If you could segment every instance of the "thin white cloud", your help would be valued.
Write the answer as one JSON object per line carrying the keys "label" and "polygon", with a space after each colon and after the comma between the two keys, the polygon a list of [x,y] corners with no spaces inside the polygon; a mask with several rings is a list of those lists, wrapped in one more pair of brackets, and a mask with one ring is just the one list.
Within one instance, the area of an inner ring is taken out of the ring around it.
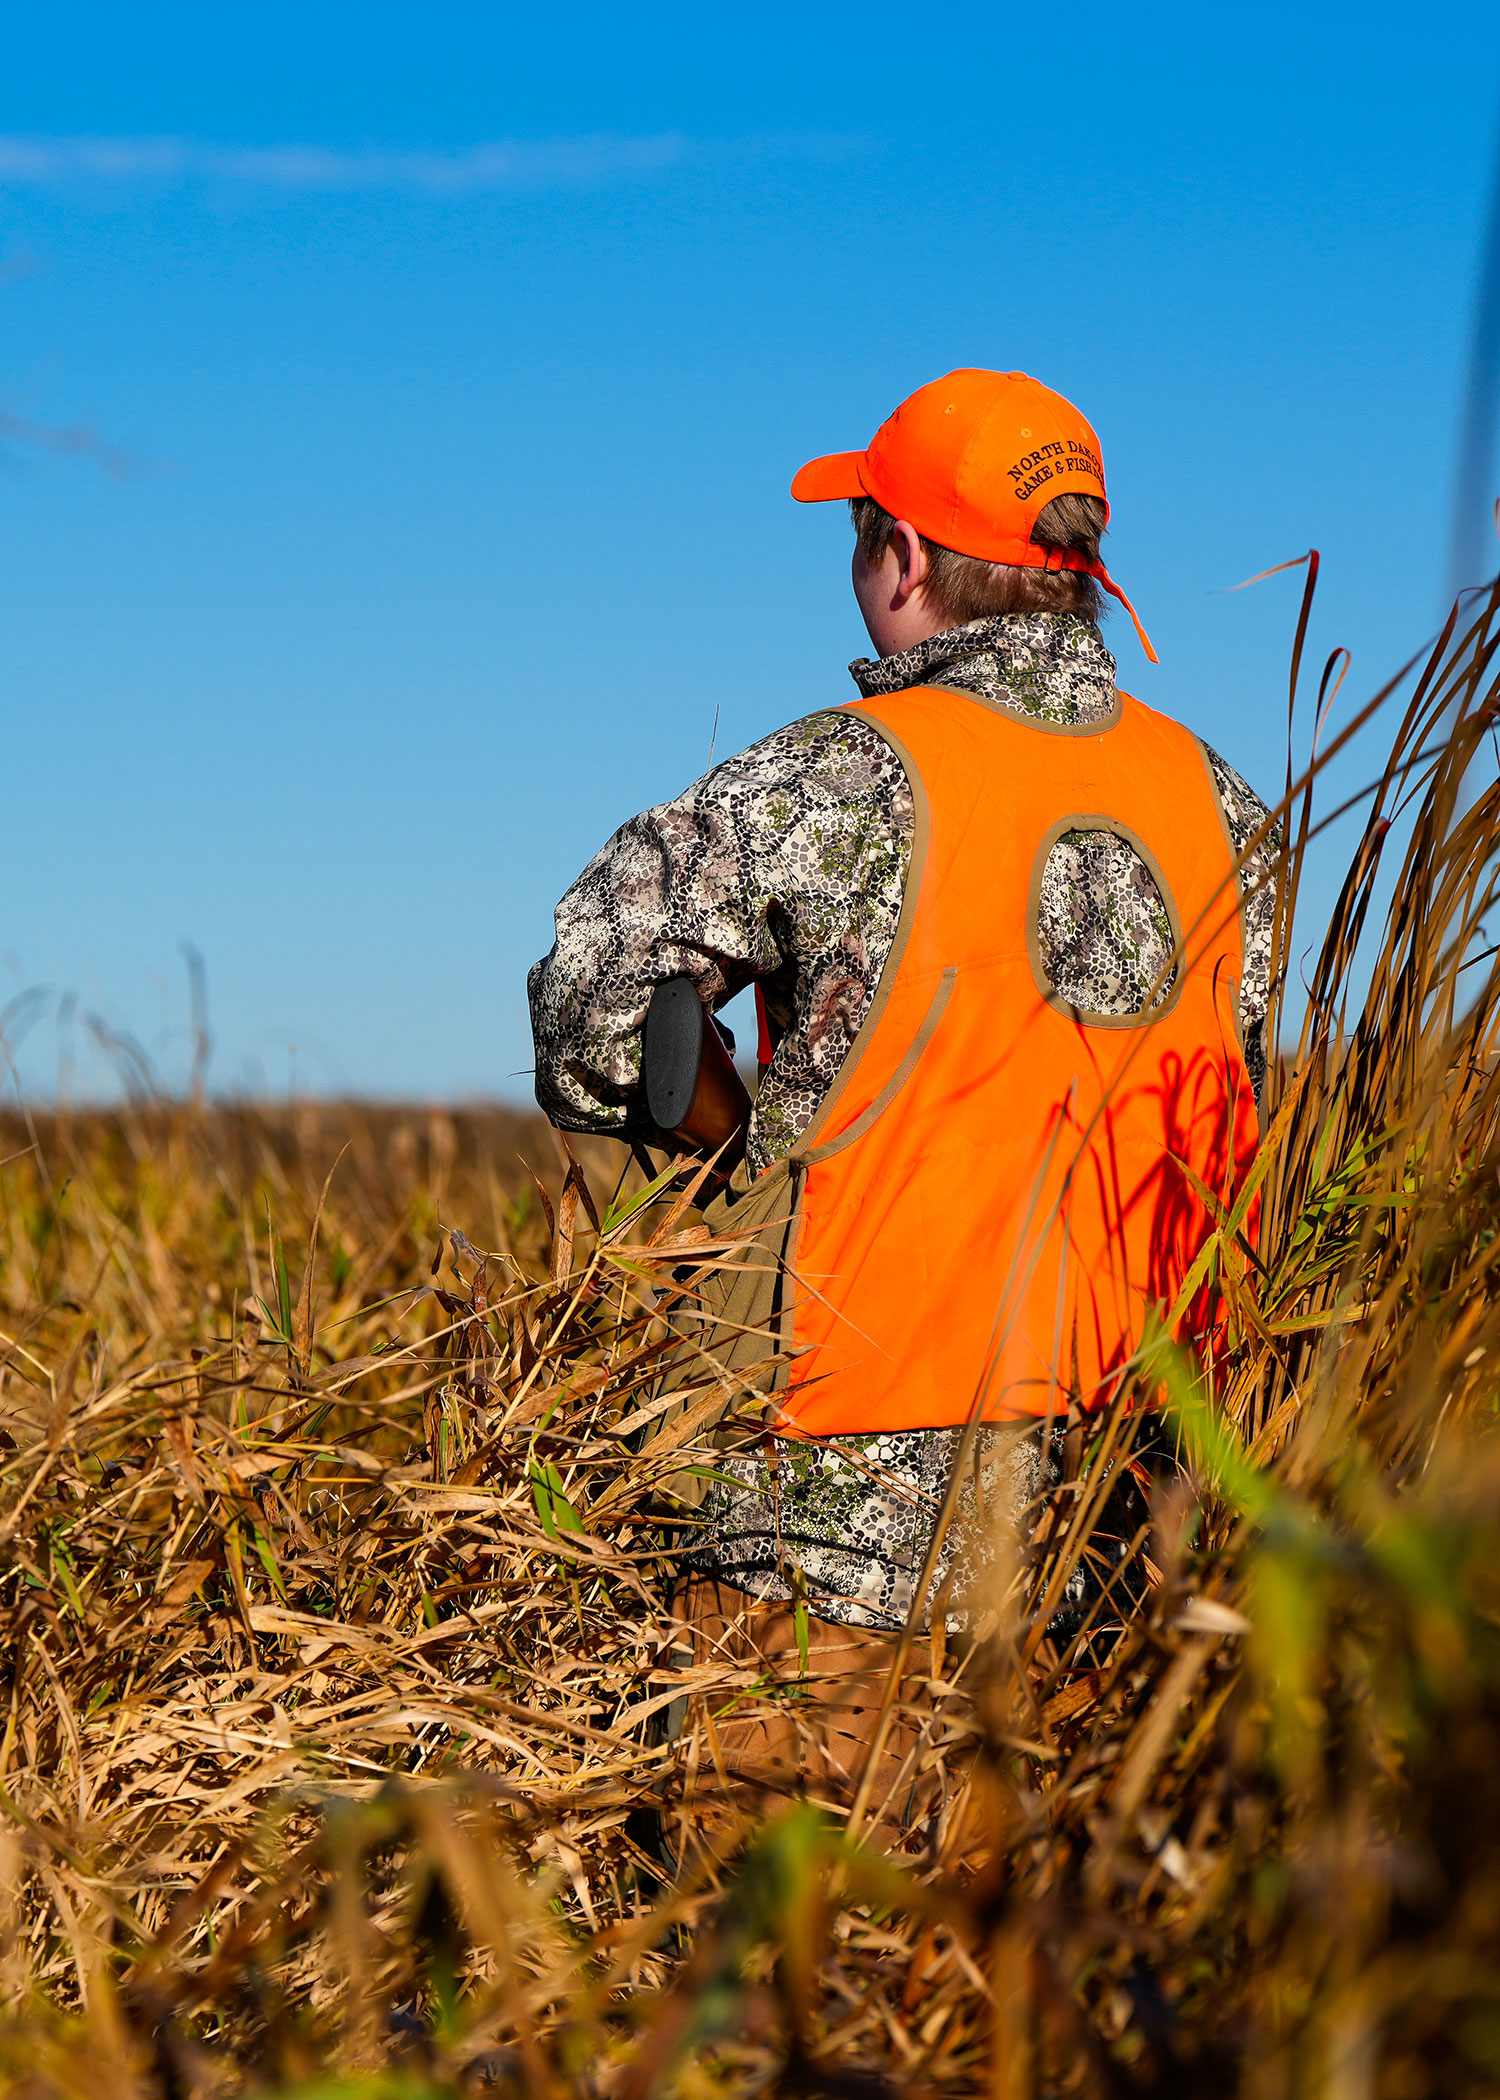
{"label": "thin white cloud", "polygon": [[143,471],[142,464],[105,440],[89,425],[81,424],[65,427],[47,424],[0,409],[0,458],[6,445],[57,455],[90,460],[112,479],[122,480],[132,478]]}
{"label": "thin white cloud", "polygon": [[343,191],[402,188],[442,194],[584,182],[647,172],[695,160],[840,157],[854,141],[814,136],[722,142],[695,141],[678,133],[636,137],[606,135],[482,144],[457,153],[348,151],[312,146],[231,147],[178,138],[31,137],[0,134],[0,185],[54,185],[78,182],[224,181],[284,189]]}

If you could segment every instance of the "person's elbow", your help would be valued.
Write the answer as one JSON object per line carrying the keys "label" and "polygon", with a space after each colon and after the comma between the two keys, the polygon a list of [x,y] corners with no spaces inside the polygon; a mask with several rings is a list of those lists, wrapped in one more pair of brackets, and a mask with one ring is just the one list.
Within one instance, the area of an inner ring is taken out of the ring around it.
{"label": "person's elbow", "polygon": [[582,986],[569,983],[556,946],[527,973],[534,1051],[534,1091],[538,1107],[555,1127],[579,1134],[627,1135],[639,1117],[634,1113],[638,1084],[638,1054],[632,1059],[633,1041],[617,1040],[614,1031],[600,1031],[598,1014],[590,1016]]}

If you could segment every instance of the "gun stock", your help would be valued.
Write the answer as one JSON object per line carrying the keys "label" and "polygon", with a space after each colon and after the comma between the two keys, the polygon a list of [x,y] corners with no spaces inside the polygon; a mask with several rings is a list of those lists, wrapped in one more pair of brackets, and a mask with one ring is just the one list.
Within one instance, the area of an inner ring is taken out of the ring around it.
{"label": "gun stock", "polygon": [[649,1114],[663,1135],[709,1156],[724,1146],[717,1173],[725,1178],[742,1156],[752,1103],[750,1095],[716,1026],[712,1022],[691,979],[681,975],[663,982],[652,995],[643,1033],[642,1072]]}

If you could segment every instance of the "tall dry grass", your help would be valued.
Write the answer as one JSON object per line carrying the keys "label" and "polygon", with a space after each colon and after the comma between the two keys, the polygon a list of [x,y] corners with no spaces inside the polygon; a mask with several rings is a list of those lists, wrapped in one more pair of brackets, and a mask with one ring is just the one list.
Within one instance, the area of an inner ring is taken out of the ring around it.
{"label": "tall dry grass", "polygon": [[[1429,660],[1336,733],[1370,768],[1359,842],[1327,931],[1291,919],[1320,801],[1294,790],[1282,954],[1307,985],[1306,1015],[1273,1076],[1254,1246],[1243,1195],[1204,1255],[1224,1294],[1229,1342],[1209,1373],[1154,1343],[1140,1385],[1165,1399],[1169,1464],[1140,1407],[1074,1426],[1025,1548],[1000,1555],[966,1632],[893,1643],[890,1699],[910,1712],[908,1777],[928,1779],[927,1813],[893,1833],[877,1800],[789,1802],[747,1822],[716,1770],[714,1716],[802,1696],[741,1666],[689,1662],[668,1601],[682,1486],[723,1397],[706,1365],[684,1411],[651,1400],[697,1272],[718,1257],[675,1184],[615,1189],[606,1146],[567,1166],[524,1121],[158,1107],[14,1125],[0,1155],[5,1686],[0,1761],[0,2074],[15,2093],[159,2096],[257,2091],[429,2095],[965,2094],[1400,2095],[1490,2093],[1500,2081],[1500,1515],[1496,993],[1495,595],[1454,622]],[[1104,1575],[1083,1625],[1053,1616],[1074,1566],[1091,1556]],[[1123,1565],[1099,1554],[1099,1533],[1136,1511]],[[668,1865],[686,1825],[712,1834]]]}

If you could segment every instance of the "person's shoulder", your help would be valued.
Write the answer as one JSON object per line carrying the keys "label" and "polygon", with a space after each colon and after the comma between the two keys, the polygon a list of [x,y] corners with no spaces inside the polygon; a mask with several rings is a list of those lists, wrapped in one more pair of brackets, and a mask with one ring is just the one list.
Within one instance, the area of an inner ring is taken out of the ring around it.
{"label": "person's shoulder", "polygon": [[1259,822],[1270,814],[1270,808],[1237,770],[1203,739],[1199,740],[1222,799],[1233,798],[1236,803],[1247,810],[1255,810]]}
{"label": "person's shoulder", "polygon": [[[1245,780],[1238,771],[1203,739],[1198,739],[1208,764],[1236,853],[1244,853],[1250,840],[1267,825],[1271,815],[1270,807]],[[1258,855],[1275,853],[1281,838],[1280,822],[1270,826],[1256,850]]]}
{"label": "person's shoulder", "polygon": [[895,749],[872,720],[857,709],[833,707],[797,719],[768,734],[711,770],[703,785],[778,784],[789,778],[857,788],[864,777],[872,782],[903,770]]}
{"label": "person's shoulder", "polygon": [[1232,765],[1203,738],[1175,716],[1155,707],[1120,689],[1121,702],[1147,721],[1152,722],[1170,738],[1184,738],[1183,751],[1189,751],[1195,744],[1203,754],[1227,814],[1233,811],[1255,819],[1249,828],[1253,830],[1269,816],[1270,808]]}

